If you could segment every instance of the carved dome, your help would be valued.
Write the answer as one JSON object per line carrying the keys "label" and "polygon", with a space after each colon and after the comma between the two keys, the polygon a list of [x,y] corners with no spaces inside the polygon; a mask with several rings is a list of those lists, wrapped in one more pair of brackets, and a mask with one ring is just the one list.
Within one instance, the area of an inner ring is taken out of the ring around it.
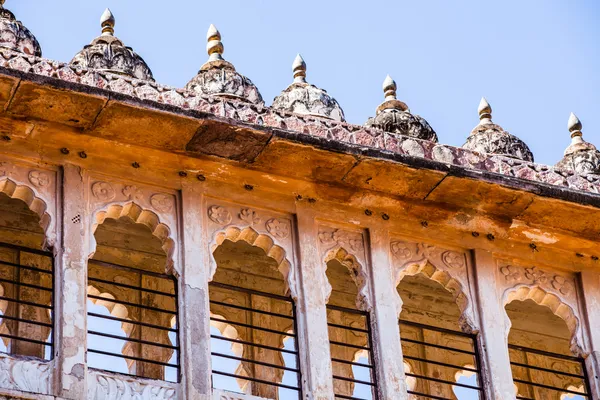
{"label": "carved dome", "polygon": [[582,137],[582,124],[575,114],[571,113],[568,123],[568,128],[571,133],[571,144],[565,149],[564,156],[556,165],[556,167],[574,171],[580,174],[600,174],[600,153],[594,145],[585,141]]}
{"label": "carved dome", "polygon": [[299,53],[293,63],[294,82],[281,92],[282,93],[273,100],[272,109],[279,109],[294,113],[332,119],[339,121],[345,121],[344,113],[337,101],[324,90],[306,82],[306,64]]}
{"label": "carved dome", "polygon": [[384,81],[383,86],[383,90],[385,94],[385,101],[377,108],[375,117],[367,120],[365,124],[366,127],[380,129],[389,132],[435,142],[439,141],[436,133],[431,127],[425,119],[417,115],[412,114],[404,102],[397,100],[396,95],[396,91],[397,87],[395,81],[388,75]]}
{"label": "carved dome", "polygon": [[3,7],[5,0],[0,0],[0,47],[23,53],[29,55],[41,57],[42,54],[40,45],[34,35],[19,21],[18,21],[13,13]]}
{"label": "carved dome", "polygon": [[526,143],[517,137],[507,132],[500,126],[492,122],[492,109],[486,99],[482,98],[478,109],[480,122],[472,131],[466,142],[462,147],[466,149],[483,153],[499,155],[519,159],[525,161],[534,162],[533,155]]}
{"label": "carved dome", "polygon": [[101,18],[102,34],[87,45],[71,60],[70,64],[76,66],[88,69],[95,69],[128,76],[139,79],[152,81],[154,80],[151,71],[143,59],[129,47],[126,47],[121,40],[114,36],[114,32],[115,18],[109,9],[106,9]]}
{"label": "carved dome", "polygon": [[248,102],[255,104],[265,104],[257,87],[253,84],[251,80],[237,72],[234,66],[229,62],[223,59],[222,54],[224,50],[219,31],[211,24],[207,34],[207,51],[209,55],[209,59],[200,69],[197,75],[186,85],[186,89],[197,93],[201,95],[208,95],[226,97]]}

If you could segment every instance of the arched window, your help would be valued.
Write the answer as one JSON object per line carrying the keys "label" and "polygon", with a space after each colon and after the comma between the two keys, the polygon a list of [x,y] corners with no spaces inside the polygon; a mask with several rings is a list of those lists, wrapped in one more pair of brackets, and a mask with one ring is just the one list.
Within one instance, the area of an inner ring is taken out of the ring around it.
{"label": "arched window", "polygon": [[352,275],[356,262],[353,256],[339,258],[335,257],[327,262],[326,274],[332,290],[327,306],[327,318],[329,330],[329,338],[333,373],[334,393],[336,398],[357,399],[377,399],[376,387],[377,388],[372,346],[370,317],[369,313],[357,307],[359,288]]}
{"label": "arched window", "polygon": [[[554,296],[546,294],[540,290],[532,289],[532,293],[538,293],[529,299],[522,297],[513,300],[504,307],[512,324],[508,338],[509,352],[514,382],[517,388],[517,399],[573,399],[582,400],[591,398],[585,366],[583,359],[576,356],[571,350],[571,341],[573,334],[560,316],[554,314],[550,308],[540,304],[550,304],[559,300]],[[537,302],[532,299],[547,299]],[[520,290],[530,290],[524,287]]]}
{"label": "arched window", "polygon": [[177,318],[177,283],[174,277],[165,273],[167,260],[161,240],[155,236],[148,226],[135,222],[127,216],[122,216],[117,219],[107,218],[95,230],[96,250],[88,264],[88,366],[95,368],[153,379],[177,381],[179,377]]}
{"label": "arched window", "polygon": [[0,310],[1,314],[0,333],[2,340],[1,350],[10,354],[28,356],[50,360],[54,354],[53,338],[54,280],[54,260],[52,252],[44,250],[45,234],[40,225],[40,216],[30,209],[24,201],[10,197],[0,191]]}
{"label": "arched window", "polygon": [[[401,341],[404,359],[409,365],[406,375],[410,383],[408,390],[412,399],[449,399],[470,400],[483,399],[480,371],[480,363],[475,336],[462,331],[459,321],[462,312],[456,300],[457,293],[452,293],[443,286],[423,273],[404,276],[397,287],[398,292],[403,302],[400,324]],[[450,282],[449,279],[441,279],[445,282]]]}
{"label": "arched window", "polygon": [[244,393],[270,399],[301,399],[301,382],[297,343],[296,314],[294,302],[287,292],[287,285],[276,260],[268,256],[263,249],[241,240],[236,242],[225,240],[213,252],[217,268],[209,289],[212,328],[218,328],[219,334],[213,332],[211,342],[213,378],[213,388]]}

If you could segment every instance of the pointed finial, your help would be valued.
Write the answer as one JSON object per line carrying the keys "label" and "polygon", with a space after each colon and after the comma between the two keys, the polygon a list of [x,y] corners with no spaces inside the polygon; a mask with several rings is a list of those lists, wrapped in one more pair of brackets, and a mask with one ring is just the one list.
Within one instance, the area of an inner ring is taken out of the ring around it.
{"label": "pointed finial", "polygon": [[292,66],[293,71],[294,81],[296,83],[306,83],[306,64],[301,55],[297,54]]}
{"label": "pointed finial", "polygon": [[385,100],[396,100],[396,93],[397,87],[396,82],[392,79],[390,75],[387,75],[383,83],[383,89],[385,97]]}
{"label": "pointed finial", "polygon": [[479,116],[480,120],[480,124],[487,124],[491,123],[492,115],[492,109],[485,97],[482,97],[479,104],[478,109]]}
{"label": "pointed finial", "polygon": [[221,41],[221,34],[212,23],[208,29],[207,36],[207,46],[206,48],[209,55],[209,62],[214,61],[223,60],[222,56],[224,49],[223,45]]}
{"label": "pointed finial", "polygon": [[112,13],[109,8],[106,8],[106,9],[103,13],[100,20],[102,29],[102,35],[105,36],[113,36],[114,34],[115,19]]}
{"label": "pointed finial", "polygon": [[5,1],[6,0],[0,0],[0,8],[3,8]]}
{"label": "pointed finial", "polygon": [[568,122],[568,128],[571,133],[571,138],[580,137],[582,136],[581,128],[582,130],[582,124],[578,117],[573,113],[571,112]]}

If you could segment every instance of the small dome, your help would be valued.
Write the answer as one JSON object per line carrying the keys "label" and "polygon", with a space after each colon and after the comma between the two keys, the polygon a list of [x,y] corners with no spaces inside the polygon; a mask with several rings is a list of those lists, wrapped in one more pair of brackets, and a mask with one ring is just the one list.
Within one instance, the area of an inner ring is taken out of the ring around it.
{"label": "small dome", "polygon": [[478,109],[480,122],[472,131],[466,142],[462,147],[466,149],[479,152],[504,156],[519,159],[524,161],[533,162],[533,154],[525,143],[521,139],[507,132],[500,126],[492,122],[492,109],[486,99],[482,98]]}
{"label": "small dome", "polygon": [[396,99],[396,91],[397,87],[395,81],[388,75],[384,81],[383,85],[383,89],[385,96],[384,102],[377,108],[375,117],[369,118],[365,124],[366,127],[380,129],[384,131],[435,142],[439,141],[436,133],[424,118],[410,113],[408,106],[403,102]]}
{"label": "small dome", "polygon": [[78,67],[100,70],[112,73],[124,75],[139,79],[152,81],[154,80],[151,71],[143,59],[129,47],[126,47],[121,40],[114,36],[114,32],[115,18],[109,9],[106,9],[102,15],[101,20],[102,34],[87,45],[71,60],[70,65]]}
{"label": "small dome", "polygon": [[34,35],[19,21],[18,21],[13,13],[3,7],[5,0],[0,0],[0,47],[23,53],[28,55],[40,57],[42,54],[40,45]]}
{"label": "small dome", "polygon": [[600,174],[600,153],[594,145],[583,140],[581,131],[582,125],[580,121],[575,114],[571,113],[568,123],[568,128],[571,133],[571,144],[566,148],[563,159],[557,163],[556,167],[563,169],[571,170],[581,174]]}
{"label": "small dome", "polygon": [[255,104],[265,104],[257,87],[246,77],[238,73],[233,65],[222,57],[224,50],[219,31],[211,24],[207,34],[207,51],[209,55],[209,59],[200,69],[197,75],[186,85],[186,89],[197,93],[201,95],[208,95],[226,97],[243,101]]}
{"label": "small dome", "polygon": [[298,114],[308,115],[340,121],[345,121],[344,114],[338,102],[324,90],[306,82],[306,64],[299,53],[293,63],[294,82],[281,92],[282,93],[273,100],[272,109],[279,109]]}

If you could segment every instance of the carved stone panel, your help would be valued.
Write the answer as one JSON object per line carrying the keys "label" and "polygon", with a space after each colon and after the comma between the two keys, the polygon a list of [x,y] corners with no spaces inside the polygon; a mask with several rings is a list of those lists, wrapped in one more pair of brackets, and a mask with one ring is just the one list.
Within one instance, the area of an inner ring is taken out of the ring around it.
{"label": "carved stone panel", "polygon": [[4,354],[0,354],[0,388],[43,394],[51,394],[51,387],[52,363],[48,362],[43,362],[34,359],[18,358],[12,357]]}
{"label": "carved stone panel", "polygon": [[[226,240],[236,242],[240,240],[263,249],[268,256],[276,260],[279,265],[280,272],[287,277],[286,281],[293,298],[297,298],[297,293],[295,270],[294,240],[292,216],[258,208],[248,205],[243,205],[207,198],[204,205],[204,211],[207,218],[206,222],[207,236],[210,240],[210,249],[211,255],[218,246]],[[215,260],[211,256],[210,277],[214,275],[217,266]]]}
{"label": "carved stone panel", "polygon": [[178,385],[173,383],[162,381],[155,381],[116,374],[112,374],[93,370],[88,371],[88,400],[169,400],[177,398]]}
{"label": "carved stone panel", "polygon": [[213,400],[267,400],[262,397],[253,396],[248,394],[236,393],[222,390],[214,389],[213,392]]}
{"label": "carved stone panel", "polygon": [[25,202],[30,208],[40,216],[40,224],[46,235],[46,241],[48,246],[52,246],[56,243],[57,231],[56,233],[57,209],[57,189],[56,185],[57,176],[56,169],[29,165],[2,156],[0,159],[0,191],[12,198],[16,198]]}

